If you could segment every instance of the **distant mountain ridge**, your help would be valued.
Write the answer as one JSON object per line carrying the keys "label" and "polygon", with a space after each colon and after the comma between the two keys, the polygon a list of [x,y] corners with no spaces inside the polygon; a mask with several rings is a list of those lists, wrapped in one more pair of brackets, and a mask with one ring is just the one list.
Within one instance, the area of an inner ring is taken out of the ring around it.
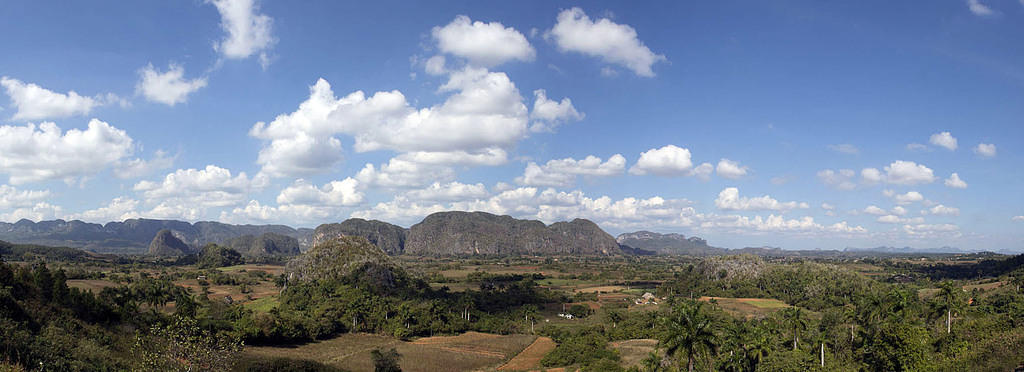
{"label": "distant mountain ridge", "polygon": [[273,233],[295,238],[303,246],[308,247],[311,241],[313,229],[296,229],[282,225],[234,225],[217,222],[204,221],[193,223],[173,220],[129,219],[122,222],[110,222],[102,225],[75,220],[71,221],[55,220],[35,222],[24,219],[14,223],[0,223],[0,240],[16,243],[74,247],[101,253],[140,254],[146,253],[150,243],[159,231],[166,229],[173,232],[175,236],[194,249],[198,248],[207,243],[224,243],[231,239],[247,235],[259,236],[265,233]]}
{"label": "distant mountain ridge", "polygon": [[699,256],[727,254],[727,249],[709,246],[706,240],[698,237],[685,237],[684,235],[673,233],[664,234],[647,231],[638,231],[636,232],[620,234],[616,239],[618,244],[635,249],[654,252],[655,254],[676,255],[690,255]]}
{"label": "distant mountain ridge", "polygon": [[484,212],[438,212],[428,216],[421,222],[410,227],[404,253],[414,255],[435,256],[476,255],[552,255],[567,254],[590,255],[616,255],[623,254],[613,237],[602,230],[595,223],[580,218],[569,222],[557,222],[547,226],[541,221],[516,219],[510,216],[500,216]]}

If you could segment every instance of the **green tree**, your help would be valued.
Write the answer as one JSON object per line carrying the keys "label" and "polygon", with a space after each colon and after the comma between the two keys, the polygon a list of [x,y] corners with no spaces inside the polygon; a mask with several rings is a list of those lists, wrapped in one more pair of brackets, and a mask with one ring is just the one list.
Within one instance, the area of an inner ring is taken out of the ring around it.
{"label": "green tree", "polygon": [[694,357],[700,352],[712,353],[716,351],[717,345],[716,336],[712,329],[712,321],[702,309],[703,303],[691,301],[687,301],[673,308],[671,314],[663,320],[663,332],[659,341],[669,355],[677,358],[686,355],[688,371],[693,372]]}
{"label": "green tree", "polygon": [[386,351],[379,349],[375,349],[371,351],[371,355],[374,365],[374,372],[402,372],[399,363],[400,355],[395,348],[392,348]]}
{"label": "green tree", "polygon": [[938,301],[936,304],[938,310],[945,312],[946,320],[947,334],[951,332],[952,313],[961,308],[963,304],[962,297],[963,290],[951,281],[948,280],[941,283],[939,289],[939,293],[937,297]]}
{"label": "green tree", "polygon": [[793,338],[793,350],[797,350],[801,333],[807,330],[808,325],[808,321],[802,309],[798,307],[791,307],[783,310],[782,314],[787,328],[792,332],[791,334]]}

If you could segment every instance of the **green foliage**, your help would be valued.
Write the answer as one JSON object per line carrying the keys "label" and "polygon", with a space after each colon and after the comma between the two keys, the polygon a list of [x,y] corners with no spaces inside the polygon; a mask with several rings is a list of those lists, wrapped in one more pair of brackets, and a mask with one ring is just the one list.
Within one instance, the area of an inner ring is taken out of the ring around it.
{"label": "green foliage", "polygon": [[786,350],[773,353],[764,359],[764,361],[758,365],[757,371],[772,372],[801,372],[819,370],[820,366],[817,362],[812,354],[801,350]]}
{"label": "green foliage", "polygon": [[224,267],[238,265],[244,262],[241,256],[236,250],[211,243],[203,247],[201,254],[197,263],[198,267],[202,269]]}
{"label": "green foliage", "polygon": [[375,372],[401,372],[399,361],[401,356],[394,347],[388,350],[377,349],[371,350],[371,358],[373,362]]}
{"label": "green foliage", "polygon": [[241,358],[234,368],[235,372],[341,372],[342,370],[323,364],[314,361],[285,358],[256,358],[249,356],[245,358]]}
{"label": "green foliage", "polygon": [[665,348],[668,355],[678,358],[686,358],[688,370],[692,372],[694,360],[700,354],[712,354],[717,351],[718,343],[717,337],[713,331],[712,319],[705,313],[701,302],[687,301],[673,306],[671,313],[663,321],[663,332],[659,339],[660,345]]}
{"label": "green foliage", "polygon": [[195,319],[188,317],[174,317],[171,322],[163,326],[152,328],[150,334],[145,336],[139,335],[134,349],[137,359],[136,370],[145,371],[226,371],[232,369],[242,348],[241,342],[225,334],[215,334],[200,328]]}
{"label": "green foliage", "polygon": [[541,361],[541,366],[553,366],[586,365],[602,360],[618,361],[619,357],[614,351],[608,349],[608,339],[602,335],[598,329],[585,329],[577,331],[562,329],[553,329],[549,335],[557,342],[556,348],[543,357]]}

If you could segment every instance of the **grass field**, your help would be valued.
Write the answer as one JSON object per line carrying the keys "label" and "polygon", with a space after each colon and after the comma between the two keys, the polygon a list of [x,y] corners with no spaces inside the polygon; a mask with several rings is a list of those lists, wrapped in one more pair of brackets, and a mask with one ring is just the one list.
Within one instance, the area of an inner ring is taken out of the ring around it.
{"label": "grass field", "polygon": [[628,368],[632,366],[639,366],[642,360],[646,358],[650,352],[654,351],[659,341],[652,339],[633,339],[629,340],[618,341],[610,343],[610,347],[618,351],[621,358],[620,362],[623,367]]}
{"label": "grass field", "polygon": [[370,351],[377,348],[395,348],[401,356],[400,363],[403,370],[409,372],[426,371],[494,369],[521,352],[536,340],[536,336],[524,335],[498,335],[469,332],[458,336],[446,336],[423,338],[408,342],[389,337],[370,334],[347,334],[329,340],[292,347],[247,347],[245,353],[267,357],[282,357],[311,360],[353,371],[374,371]]}
{"label": "grass field", "polygon": [[556,343],[548,337],[538,337],[533,343],[506,363],[497,369],[503,371],[526,371],[539,369],[541,360],[546,354],[555,349]]}
{"label": "grass field", "polygon": [[73,288],[90,291],[97,294],[104,288],[111,287],[117,287],[119,284],[106,280],[80,279],[66,281],[68,287]]}
{"label": "grass field", "polygon": [[721,308],[734,316],[748,318],[758,318],[766,316],[773,312],[791,306],[777,299],[749,298],[705,297],[700,298],[701,301],[711,302],[713,298]]}

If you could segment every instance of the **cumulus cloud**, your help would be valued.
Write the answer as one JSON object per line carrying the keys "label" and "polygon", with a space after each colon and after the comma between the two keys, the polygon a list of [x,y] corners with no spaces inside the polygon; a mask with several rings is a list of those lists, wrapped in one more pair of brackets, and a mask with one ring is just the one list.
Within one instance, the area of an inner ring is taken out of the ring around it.
{"label": "cumulus cloud", "polygon": [[851,144],[833,144],[828,146],[828,148],[836,152],[846,154],[850,154],[854,155],[859,153],[859,149],[855,146]]}
{"label": "cumulus cloud", "polygon": [[1024,215],[1019,215],[1021,216],[1016,216],[1012,217],[1012,220],[1015,221],[1024,221]]}
{"label": "cumulus cloud", "polygon": [[250,200],[246,205],[228,210],[222,211],[218,220],[229,223],[285,223],[292,224],[301,223],[316,224],[321,223],[325,220],[340,219],[344,218],[343,211],[340,207],[313,205],[284,205],[274,206],[264,205],[256,200]]}
{"label": "cumulus cloud", "polygon": [[662,176],[687,176],[694,175],[693,170],[693,165],[690,151],[685,148],[681,148],[674,145],[667,145],[663,147],[642,152],[636,164],[630,168],[629,173],[636,175],[645,175],[650,174]]}
{"label": "cumulus cloud", "polygon": [[38,202],[31,206],[27,206],[22,208],[17,208],[0,214],[0,221],[13,222],[23,219],[35,221],[50,220],[58,218],[63,215],[63,209],[59,206],[50,204],[46,202]]}
{"label": "cumulus cloud", "polygon": [[997,153],[996,145],[992,144],[980,143],[974,148],[974,152],[984,157],[995,157]]}
{"label": "cumulus cloud", "polygon": [[841,190],[851,190],[856,188],[856,183],[852,181],[856,174],[853,170],[847,169],[834,170],[830,169],[818,171],[817,176],[820,181],[826,185]]}
{"label": "cumulus cloud", "polygon": [[3,76],[0,80],[0,86],[3,86],[13,105],[17,110],[11,119],[16,120],[35,120],[59,118],[81,115],[88,115],[93,108],[112,103],[120,103],[125,106],[127,102],[110,93],[93,97],[82,96],[72,90],[66,93],[60,93],[49,90],[38,85]]}
{"label": "cumulus cloud", "polygon": [[455,178],[454,170],[449,167],[414,162],[398,158],[393,158],[378,166],[368,163],[358,173],[355,178],[365,187],[400,188],[410,188],[421,187],[436,182],[446,182]]}
{"label": "cumulus cloud", "polygon": [[738,162],[723,158],[717,163],[716,172],[719,176],[730,179],[738,179],[746,175],[748,171],[748,166],[741,166]]}
{"label": "cumulus cloud", "polygon": [[432,29],[432,35],[438,47],[442,52],[465,58],[474,66],[485,67],[492,67],[512,60],[533,61],[536,53],[534,49],[523,34],[511,27],[506,27],[498,22],[485,23],[480,21],[473,21],[465,15],[459,15],[450,23],[444,26],[437,26]]}
{"label": "cumulus cloud", "polygon": [[575,7],[558,13],[556,25],[550,30],[545,33],[545,38],[554,41],[559,50],[563,52],[576,52],[599,58],[608,63],[622,66],[633,71],[637,76],[650,77],[656,76],[651,68],[655,63],[668,60],[663,55],[655,54],[639,39],[636,30],[628,25],[616,23],[604,17],[596,21],[587,16],[582,9]]}
{"label": "cumulus cloud", "polygon": [[320,187],[309,183],[303,179],[299,179],[279,193],[276,200],[278,204],[303,205],[326,206],[351,206],[359,204],[363,201],[363,194],[357,189],[360,182],[352,178],[347,178],[340,181],[332,181],[327,183]]}
{"label": "cumulus cloud", "polygon": [[960,214],[960,210],[954,207],[950,207],[940,204],[939,204],[925,210],[922,210],[921,214],[927,214],[943,216],[957,216]]}
{"label": "cumulus cloud", "polygon": [[888,213],[888,212],[881,208],[874,205],[872,205],[867,207],[862,211],[867,214],[880,216],[889,214]]}
{"label": "cumulus cloud", "polygon": [[920,224],[912,225],[908,224],[903,226],[903,229],[906,234],[911,236],[926,237],[949,237],[956,238],[962,235],[959,231],[959,227],[957,225],[949,224]]}
{"label": "cumulus cloud", "polygon": [[224,57],[230,59],[244,59],[258,53],[261,63],[265,67],[269,62],[267,52],[276,41],[272,34],[272,18],[264,14],[259,13],[259,6],[255,0],[207,0],[217,8],[221,18],[220,26],[226,35],[223,39],[214,44],[214,49]]}
{"label": "cumulus cloud", "polygon": [[575,182],[576,176],[605,177],[621,175],[625,169],[626,159],[620,154],[615,154],[603,162],[601,158],[592,155],[580,160],[570,158],[551,160],[541,167],[532,161],[527,165],[523,176],[517,178],[515,182],[530,186],[568,186]]}
{"label": "cumulus cloud", "polygon": [[136,210],[139,205],[138,201],[134,199],[126,197],[117,197],[110,201],[107,205],[98,208],[67,216],[66,218],[70,220],[82,220],[87,222],[102,223],[113,221],[123,221],[127,219],[143,217]]}
{"label": "cumulus cloud", "polygon": [[984,4],[982,4],[980,0],[965,0],[971,13],[978,16],[990,16],[995,14],[994,10],[988,6]]}
{"label": "cumulus cloud", "polygon": [[451,182],[443,184],[438,181],[425,188],[409,191],[404,195],[411,200],[420,201],[427,201],[438,202],[485,198],[490,194],[482,183],[472,184],[466,184],[458,182]]}
{"label": "cumulus cloud", "polygon": [[150,64],[145,67],[139,70],[140,79],[136,86],[136,92],[143,95],[147,100],[171,106],[186,102],[188,95],[207,85],[207,78],[198,78],[190,80],[184,78],[184,70],[182,66],[170,63],[166,72],[160,72]]}
{"label": "cumulus cloud", "polygon": [[[213,165],[208,165],[203,169],[180,169],[166,175],[162,181],[140,181],[133,188],[136,192],[141,192],[149,203],[161,202],[166,205],[159,212],[167,211],[171,215],[179,214],[185,216],[190,216],[194,214],[193,210],[209,207],[221,207],[239,205],[245,201],[249,193],[261,189],[266,186],[267,180],[260,176],[249,178],[243,171],[234,176],[230,170]],[[182,211],[187,208],[187,212]]]}
{"label": "cumulus cloud", "polygon": [[874,168],[865,168],[861,171],[862,181],[866,184],[872,185],[883,182],[892,184],[911,185],[924,184],[934,182],[936,178],[932,169],[920,164],[910,161],[897,160],[884,168],[884,172]]}
{"label": "cumulus cloud", "polygon": [[926,145],[918,143],[911,143],[905,146],[908,151],[921,152],[928,151],[929,149]]}
{"label": "cumulus cloud", "polygon": [[968,187],[967,183],[960,178],[957,173],[953,172],[949,178],[944,181],[945,186],[953,188],[964,189]]}
{"label": "cumulus cloud", "polygon": [[916,191],[910,191],[902,194],[898,194],[890,190],[885,190],[884,194],[892,198],[897,204],[902,205],[907,205],[916,202],[920,202],[925,200],[922,194]]}
{"label": "cumulus cloud", "polygon": [[527,135],[527,109],[517,89],[506,74],[479,69],[469,68],[451,74],[448,82],[439,89],[441,93],[453,93],[440,105],[418,109],[410,106],[401,91],[379,92],[368,98],[361,90],[337,100],[327,81],[320,79],[310,90],[310,97],[293,113],[281,115],[270,123],[258,122],[250,131],[250,135],[267,141],[257,160],[265,172],[273,176],[285,176],[324,172],[341,160],[341,145],[336,135],[345,133],[354,137],[356,151],[392,150],[400,152],[450,152],[470,154],[494,154],[496,150],[509,148]]}
{"label": "cumulus cloud", "polygon": [[22,126],[0,126],[0,172],[9,175],[9,182],[13,184],[59,179],[72,182],[81,177],[91,176],[131,155],[133,151],[133,141],[125,132],[97,119],[92,119],[85,130],[71,129],[64,132],[53,122],[45,122],[39,125],[29,124]]}
{"label": "cumulus cloud", "polygon": [[781,202],[767,195],[756,197],[740,197],[738,188],[732,187],[722,189],[715,201],[716,207],[722,210],[752,211],[763,210],[785,211],[798,208],[803,209],[809,208],[808,204],[804,202],[797,202],[793,201],[787,202]]}
{"label": "cumulus cloud", "polygon": [[576,110],[569,98],[564,98],[560,101],[549,100],[546,95],[546,91],[542,89],[534,90],[535,100],[533,108],[530,116],[534,121],[530,128],[530,132],[553,132],[556,127],[563,123],[570,121],[578,121],[583,119],[584,115]]}
{"label": "cumulus cloud", "polygon": [[49,190],[21,190],[9,185],[0,185],[0,210],[15,209],[19,208],[30,207],[49,198],[51,194]]}
{"label": "cumulus cloud", "polygon": [[931,135],[929,142],[933,145],[942,147],[948,150],[952,151],[956,150],[958,146],[958,142],[956,138],[952,136],[950,132],[942,132]]}

